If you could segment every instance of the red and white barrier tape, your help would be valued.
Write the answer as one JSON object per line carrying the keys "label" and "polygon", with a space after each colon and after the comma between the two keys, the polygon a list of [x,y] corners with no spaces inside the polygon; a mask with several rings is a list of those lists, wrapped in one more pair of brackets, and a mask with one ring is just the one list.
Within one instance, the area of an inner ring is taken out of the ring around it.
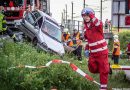
{"label": "red and white barrier tape", "polygon": [[87,79],[93,82],[98,85],[100,85],[100,83],[96,82],[92,77],[85,73],[75,65],[74,64],[70,64],[70,66],[73,70],[81,75]]}
{"label": "red and white barrier tape", "polygon": [[11,67],[8,69],[19,68],[28,68],[32,69],[39,68],[45,68],[47,66],[36,66],[24,65],[20,65],[15,67]]}
{"label": "red and white barrier tape", "polygon": [[74,64],[71,63],[67,61],[59,60],[55,59],[55,60],[50,61],[44,66],[34,66],[24,65],[26,66],[23,65],[15,67],[12,67],[8,69],[19,68],[33,68],[31,69],[38,68],[42,68],[49,67],[52,63],[57,64],[65,63],[66,64],[71,65],[69,66],[73,69],[72,70],[78,73],[82,76],[91,81],[98,85],[100,85],[100,83],[96,82],[92,77],[85,73]]}

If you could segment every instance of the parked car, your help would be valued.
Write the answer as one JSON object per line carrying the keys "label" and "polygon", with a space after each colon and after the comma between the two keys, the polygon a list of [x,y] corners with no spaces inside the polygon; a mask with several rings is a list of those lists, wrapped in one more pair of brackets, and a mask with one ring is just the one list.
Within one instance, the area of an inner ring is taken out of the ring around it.
{"label": "parked car", "polygon": [[60,27],[56,21],[51,17],[43,12],[39,10],[37,10],[30,12],[26,12],[24,16],[25,16],[22,20],[21,25],[16,26],[22,31],[31,39],[34,44],[35,45],[36,45],[42,49],[46,51],[57,53],[62,56],[65,53],[63,45],[61,42],[61,37],[62,33]]}

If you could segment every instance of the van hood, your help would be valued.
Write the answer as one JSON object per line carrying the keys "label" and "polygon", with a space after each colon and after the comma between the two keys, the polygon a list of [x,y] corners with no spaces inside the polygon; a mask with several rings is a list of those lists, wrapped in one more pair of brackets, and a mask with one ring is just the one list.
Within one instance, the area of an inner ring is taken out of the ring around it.
{"label": "van hood", "polygon": [[44,33],[41,31],[38,33],[40,43],[46,43],[47,46],[49,46],[47,47],[60,55],[63,55],[65,53],[64,49],[63,44],[57,41],[48,35]]}

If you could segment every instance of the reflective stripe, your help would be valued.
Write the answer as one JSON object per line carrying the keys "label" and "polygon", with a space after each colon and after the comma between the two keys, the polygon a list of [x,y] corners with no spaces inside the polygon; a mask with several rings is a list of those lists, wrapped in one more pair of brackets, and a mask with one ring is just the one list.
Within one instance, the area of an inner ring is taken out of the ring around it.
{"label": "reflective stripe", "polygon": [[89,40],[85,39],[86,42]]}
{"label": "reflective stripe", "polygon": [[107,87],[107,85],[106,84],[102,84],[99,86],[103,87]]}
{"label": "reflective stripe", "polygon": [[90,43],[89,46],[96,46],[97,45],[105,42],[105,39],[92,43]]}
{"label": "reflective stripe", "polygon": [[105,47],[92,50],[91,51],[92,53],[102,51],[107,49],[107,46],[105,46]]}
{"label": "reflective stripe", "polygon": [[107,90],[107,84],[101,84],[100,86],[100,90]]}
{"label": "reflective stripe", "polygon": [[100,25],[100,21],[98,19],[98,21],[95,25],[95,26],[99,26]]}

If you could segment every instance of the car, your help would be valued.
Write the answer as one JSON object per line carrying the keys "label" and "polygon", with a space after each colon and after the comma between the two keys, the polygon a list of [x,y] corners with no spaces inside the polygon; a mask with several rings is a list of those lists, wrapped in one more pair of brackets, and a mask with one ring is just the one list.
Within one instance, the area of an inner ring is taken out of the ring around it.
{"label": "car", "polygon": [[33,44],[38,46],[40,48],[48,52],[48,51],[51,52],[59,54],[61,56],[63,56],[65,52],[64,49],[63,45],[61,41],[61,36],[62,34],[61,29],[57,22],[51,17],[43,12],[39,10],[37,10],[30,12],[26,12],[23,19],[22,20],[20,26],[18,23],[17,28],[18,28],[26,35],[32,40]]}

